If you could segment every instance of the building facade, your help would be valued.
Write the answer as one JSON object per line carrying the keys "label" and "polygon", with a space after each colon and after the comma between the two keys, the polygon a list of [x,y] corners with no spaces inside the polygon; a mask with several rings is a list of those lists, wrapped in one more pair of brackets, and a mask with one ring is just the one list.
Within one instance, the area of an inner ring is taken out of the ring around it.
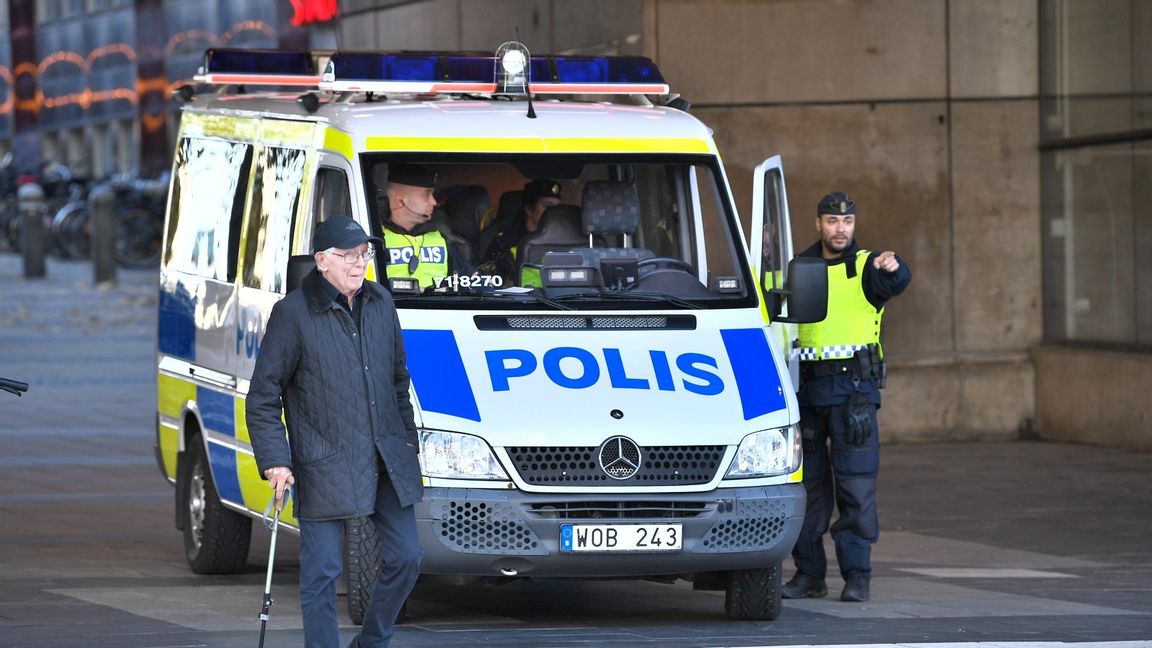
{"label": "building facade", "polygon": [[[176,121],[172,90],[192,75],[204,47],[227,46],[491,51],[503,41],[519,39],[535,52],[643,54],[654,58],[675,91],[693,103],[692,111],[713,127],[739,205],[750,207],[752,169],[765,157],[780,153],[785,161],[793,231],[799,247],[815,239],[815,204],[825,192],[842,189],[855,197],[859,211],[857,235],[864,248],[897,250],[914,269],[913,287],[890,305],[883,339],[892,364],[881,425],[887,440],[1004,439],[1031,436],[1152,450],[1152,401],[1140,397],[1152,387],[1152,259],[1138,251],[1152,239],[1152,213],[1143,208],[1152,189],[1152,38],[1152,2],[1123,0],[341,0],[338,19],[297,26],[301,6],[318,11],[329,3],[240,0],[8,0],[7,36],[0,44],[0,142],[20,160],[90,161],[92,174],[138,167],[148,174],[165,168]],[[26,74],[33,69],[39,94],[28,94]]]}

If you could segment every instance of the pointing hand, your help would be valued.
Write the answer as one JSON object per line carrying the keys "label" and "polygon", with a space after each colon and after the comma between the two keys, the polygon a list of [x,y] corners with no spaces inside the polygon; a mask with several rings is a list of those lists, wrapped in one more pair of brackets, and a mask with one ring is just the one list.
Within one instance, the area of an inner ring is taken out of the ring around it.
{"label": "pointing hand", "polygon": [[899,269],[900,264],[894,252],[890,251],[885,251],[875,257],[873,264],[875,268],[889,273],[894,272]]}

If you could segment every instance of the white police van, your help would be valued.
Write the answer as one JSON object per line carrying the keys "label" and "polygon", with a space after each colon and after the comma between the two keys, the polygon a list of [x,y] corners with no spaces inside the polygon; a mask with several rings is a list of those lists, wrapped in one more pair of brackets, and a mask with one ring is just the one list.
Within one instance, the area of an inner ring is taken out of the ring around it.
{"label": "white police van", "polygon": [[[328,53],[208,50],[198,80],[210,89],[187,88],[168,202],[159,292],[157,461],[176,489],[176,516],[191,567],[196,573],[231,573],[245,567],[252,524],[265,511],[271,493],[257,471],[244,421],[244,399],[269,310],[310,267],[311,231],[331,215],[349,215],[380,236],[389,164],[419,163],[438,173],[438,225],[475,272],[440,277],[425,291],[413,279],[387,278],[381,249],[368,276],[391,287],[404,330],[426,495],[417,512],[426,573],[497,577],[679,577],[702,589],[726,590],[725,609],[732,619],[774,619],[780,610],[780,566],[796,538],[804,510],[792,345],[797,321],[821,320],[826,287],[823,265],[781,264],[792,256],[783,178],[778,157],[757,168],[750,242],[745,239],[711,130],[686,112],[650,60],[637,57],[529,56],[523,45],[508,43],[494,57],[438,53]],[[518,240],[515,274],[494,276],[482,262],[496,232],[517,219],[524,183],[542,177],[558,182],[564,203],[546,210],[538,230]],[[369,523],[348,522],[347,576],[351,617],[358,623],[374,576],[375,539]],[[296,523],[290,504],[281,520],[290,529]]]}

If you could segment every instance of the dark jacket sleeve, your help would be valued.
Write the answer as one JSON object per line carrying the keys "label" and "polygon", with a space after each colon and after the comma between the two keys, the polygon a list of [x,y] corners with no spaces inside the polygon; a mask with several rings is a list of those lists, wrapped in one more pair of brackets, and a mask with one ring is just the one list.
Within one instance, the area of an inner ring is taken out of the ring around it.
{"label": "dark jacket sleeve", "polygon": [[904,260],[896,255],[900,267],[894,272],[888,272],[875,268],[873,263],[878,254],[873,252],[869,257],[864,269],[862,284],[865,295],[869,302],[879,310],[891,298],[902,293],[910,283],[912,278],[910,268]]}
{"label": "dark jacket sleeve", "polygon": [[410,397],[410,375],[407,369],[406,358],[406,353],[398,316],[393,306],[390,311],[396,333],[394,340],[394,373],[393,380],[395,396],[398,410],[407,433],[407,440],[419,448],[419,440],[414,420],[414,412]]}
{"label": "dark jacket sleeve", "polygon": [[245,419],[261,478],[267,469],[274,467],[291,467],[293,463],[282,417],[284,393],[296,370],[300,356],[299,335],[290,309],[286,307],[285,300],[281,300],[273,307],[255,364],[246,401],[246,412]]}

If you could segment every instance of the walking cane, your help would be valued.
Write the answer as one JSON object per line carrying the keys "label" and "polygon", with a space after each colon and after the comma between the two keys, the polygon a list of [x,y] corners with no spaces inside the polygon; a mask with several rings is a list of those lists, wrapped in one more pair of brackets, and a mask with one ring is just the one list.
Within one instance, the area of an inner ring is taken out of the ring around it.
{"label": "walking cane", "polygon": [[[266,628],[269,617],[270,608],[273,602],[271,595],[271,584],[279,523],[279,517],[284,503],[282,498],[278,499],[274,496],[265,510],[263,516],[264,525],[271,530],[271,537],[265,587],[263,597],[262,608],[259,616],[261,623],[260,629],[259,648],[263,648]],[[273,514],[270,521],[268,517],[270,510]]]}

